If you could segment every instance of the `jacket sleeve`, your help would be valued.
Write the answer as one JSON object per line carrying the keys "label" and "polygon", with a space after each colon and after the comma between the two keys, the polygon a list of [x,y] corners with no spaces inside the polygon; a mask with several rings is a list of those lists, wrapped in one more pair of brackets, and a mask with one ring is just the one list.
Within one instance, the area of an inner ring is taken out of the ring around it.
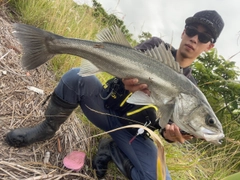
{"label": "jacket sleeve", "polygon": [[151,49],[155,47],[156,46],[157,46],[163,42],[160,38],[156,37],[152,37],[151,39],[147,40],[140,44],[135,47],[135,49],[140,50],[143,52],[147,50],[147,49]]}

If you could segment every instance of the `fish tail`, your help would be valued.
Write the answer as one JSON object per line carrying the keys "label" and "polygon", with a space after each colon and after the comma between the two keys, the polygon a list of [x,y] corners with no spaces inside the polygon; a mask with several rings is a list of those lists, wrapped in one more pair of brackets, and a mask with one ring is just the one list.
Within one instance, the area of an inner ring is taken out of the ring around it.
{"label": "fish tail", "polygon": [[19,40],[21,44],[23,49],[23,53],[21,61],[22,66],[27,70],[30,70],[36,68],[41,65],[48,61],[50,59],[55,55],[51,50],[49,46],[49,42],[53,40],[62,37],[52,33],[36,28],[32,26],[18,23],[15,23],[13,26],[14,31],[13,32],[14,36]]}

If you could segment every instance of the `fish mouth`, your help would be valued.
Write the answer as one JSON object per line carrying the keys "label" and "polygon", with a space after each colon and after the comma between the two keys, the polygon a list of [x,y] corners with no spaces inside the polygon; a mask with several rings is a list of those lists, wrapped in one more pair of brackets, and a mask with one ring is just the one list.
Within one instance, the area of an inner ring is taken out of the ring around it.
{"label": "fish mouth", "polygon": [[225,137],[223,133],[220,134],[214,135],[212,135],[204,134],[204,139],[209,142],[211,142],[218,145],[222,144],[222,139]]}
{"label": "fish mouth", "polygon": [[[221,131],[219,132],[215,132],[204,127],[201,127],[199,131],[195,130],[193,131],[197,133],[195,133],[191,134],[187,132],[180,130],[181,134],[184,135],[189,135],[199,139],[201,139],[214,144],[218,145],[222,144],[222,140],[225,136],[224,135]],[[194,134],[196,135],[193,135]]]}
{"label": "fish mouth", "polygon": [[205,141],[211,142],[215,144],[220,144],[222,143],[222,139],[225,137],[223,133],[221,132],[217,133],[208,129],[205,128],[201,128],[201,132],[203,133],[203,139],[207,140]]}

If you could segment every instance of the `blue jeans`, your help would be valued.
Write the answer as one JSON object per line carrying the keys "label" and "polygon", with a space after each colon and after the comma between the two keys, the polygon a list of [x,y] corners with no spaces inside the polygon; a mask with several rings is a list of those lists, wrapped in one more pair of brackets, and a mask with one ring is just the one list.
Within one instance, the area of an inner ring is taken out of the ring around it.
{"label": "blue jeans", "polygon": [[[64,74],[55,90],[56,95],[63,100],[71,104],[79,104],[82,110],[88,119],[95,125],[104,131],[108,131],[122,126],[117,117],[106,115],[109,114],[116,115],[116,112],[105,108],[103,99],[99,95],[102,91],[102,85],[98,79],[94,76],[81,77],[77,73],[81,70],[78,68],[74,68]],[[135,140],[129,145],[129,141],[134,137],[128,130],[124,129],[110,133],[110,135],[124,154],[129,158],[132,163],[134,167],[131,172],[132,180],[156,180],[156,167],[157,151],[156,147],[154,143],[151,139],[141,136],[137,136]],[[167,180],[172,179],[167,169],[167,173],[168,177]],[[97,112],[107,113],[106,114],[101,114]],[[93,109],[94,111],[90,110]]]}

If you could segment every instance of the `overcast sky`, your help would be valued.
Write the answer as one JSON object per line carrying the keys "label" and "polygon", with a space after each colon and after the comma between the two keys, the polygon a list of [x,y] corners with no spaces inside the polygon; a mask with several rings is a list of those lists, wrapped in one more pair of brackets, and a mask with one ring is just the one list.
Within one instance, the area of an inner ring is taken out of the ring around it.
{"label": "overcast sky", "polygon": [[[225,23],[224,29],[223,30],[215,45],[218,51],[218,54],[223,56],[226,60],[233,55],[240,51],[240,11],[239,0],[169,0],[101,0],[97,0],[102,5],[106,12],[115,14],[119,19],[123,20],[127,28],[130,32],[136,36],[141,34],[142,31],[149,32],[154,36],[161,37],[164,41],[172,44],[177,49],[181,40],[181,36],[185,23],[185,18],[192,16],[197,12],[203,10],[216,10],[222,17]],[[240,67],[240,53],[231,60],[235,61],[237,66]],[[91,0],[73,0],[77,1],[91,5]]]}

